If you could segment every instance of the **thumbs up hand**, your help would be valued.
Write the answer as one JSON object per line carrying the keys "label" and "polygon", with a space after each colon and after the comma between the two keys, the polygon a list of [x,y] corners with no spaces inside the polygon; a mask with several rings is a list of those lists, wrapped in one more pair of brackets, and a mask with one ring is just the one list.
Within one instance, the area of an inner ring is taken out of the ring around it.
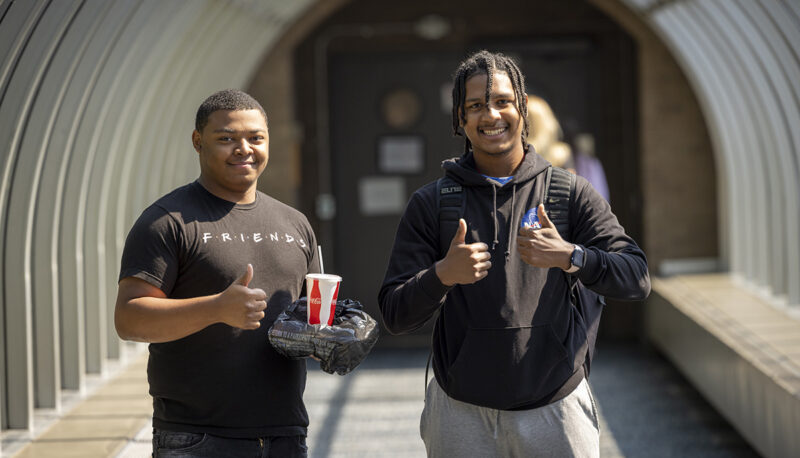
{"label": "thumbs up hand", "polygon": [[248,263],[245,273],[231,284],[226,290],[221,293],[217,299],[221,316],[220,321],[237,328],[246,329],[256,329],[260,327],[260,320],[264,318],[266,306],[266,293],[260,288],[250,289],[249,285],[253,277],[253,266]]}
{"label": "thumbs up hand", "polygon": [[248,264],[245,273],[238,279],[233,283],[243,286],[247,287],[252,279],[253,277],[253,269],[251,264]]}
{"label": "thumbs up hand", "polygon": [[481,242],[469,244],[465,243],[467,225],[464,219],[460,219],[458,228],[451,242],[446,256],[435,264],[435,271],[440,280],[444,285],[451,286],[458,284],[472,284],[486,277],[491,266],[490,255],[487,244]]}
{"label": "thumbs up hand", "polygon": [[542,229],[535,229],[531,227],[525,227],[520,229],[517,239],[518,250],[521,258],[524,262],[532,266],[546,268],[557,267],[565,270],[569,269],[571,255],[574,249],[574,245],[562,239],[555,226],[545,212],[543,203],[538,205],[537,212]]}

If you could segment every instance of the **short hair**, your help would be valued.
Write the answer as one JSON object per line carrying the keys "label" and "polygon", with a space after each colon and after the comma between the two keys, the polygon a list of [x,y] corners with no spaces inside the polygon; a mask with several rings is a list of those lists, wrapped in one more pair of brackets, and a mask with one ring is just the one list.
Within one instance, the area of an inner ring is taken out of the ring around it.
{"label": "short hair", "polygon": [[266,123],[267,116],[265,111],[258,101],[248,94],[240,90],[234,89],[226,89],[214,93],[204,100],[199,107],[196,114],[195,124],[195,128],[199,133],[207,125],[209,116],[214,112],[221,110],[231,111],[258,110],[263,116]]}
{"label": "short hair", "polygon": [[[524,77],[518,65],[513,58],[498,52],[490,52],[486,50],[482,50],[473,54],[460,63],[453,77],[452,103],[452,113],[453,133],[457,136],[464,136],[461,125],[465,120],[465,110],[464,106],[466,93],[466,80],[477,74],[487,74],[486,100],[488,104],[493,82],[493,72],[503,72],[507,74],[511,82],[515,95],[515,105],[521,117],[523,124],[521,140],[524,147],[529,129],[527,118],[527,105],[523,103],[526,92]],[[465,135],[465,153],[471,149],[471,143]]]}

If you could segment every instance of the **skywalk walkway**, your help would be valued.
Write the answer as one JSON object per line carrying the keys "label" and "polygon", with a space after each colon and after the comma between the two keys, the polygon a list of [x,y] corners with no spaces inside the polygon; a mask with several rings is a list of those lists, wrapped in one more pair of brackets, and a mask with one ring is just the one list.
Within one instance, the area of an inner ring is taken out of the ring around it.
{"label": "skywalk walkway", "polygon": [[[611,345],[600,342],[591,380],[601,418],[601,456],[605,458],[630,457],[754,457],[758,456],[743,440],[659,354],[636,345]],[[424,350],[381,350],[373,353],[356,371],[344,377],[323,373],[314,362],[309,362],[309,375],[305,398],[311,419],[308,442],[311,458],[336,457],[425,457],[425,451],[419,433],[419,416],[423,406],[424,373],[427,354]],[[12,457],[145,457],[150,455],[150,404],[144,372],[146,356],[143,356],[56,422],[31,442],[17,447]]]}

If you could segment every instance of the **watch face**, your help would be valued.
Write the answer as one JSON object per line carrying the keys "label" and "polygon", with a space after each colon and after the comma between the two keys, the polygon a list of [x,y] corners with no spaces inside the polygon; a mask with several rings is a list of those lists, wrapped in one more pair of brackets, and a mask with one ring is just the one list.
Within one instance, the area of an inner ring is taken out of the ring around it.
{"label": "watch face", "polygon": [[584,264],[584,251],[577,247],[576,248],[573,252],[571,262],[572,265],[579,268],[582,268]]}

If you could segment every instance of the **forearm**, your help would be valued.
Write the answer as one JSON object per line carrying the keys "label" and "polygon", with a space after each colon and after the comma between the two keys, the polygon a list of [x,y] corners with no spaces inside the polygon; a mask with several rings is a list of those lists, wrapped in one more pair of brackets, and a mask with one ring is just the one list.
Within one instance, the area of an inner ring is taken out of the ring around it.
{"label": "forearm", "polygon": [[118,299],[115,311],[115,324],[117,332],[122,339],[142,342],[155,343],[169,342],[185,337],[201,330],[210,325],[221,321],[217,301],[220,294],[208,296],[184,299],[176,299],[153,297],[140,297],[128,300]]}
{"label": "forearm", "polygon": [[385,283],[379,294],[379,304],[386,328],[393,334],[402,334],[411,332],[422,326],[435,312],[441,305],[446,294],[450,288],[442,284],[436,275],[434,268],[429,268],[399,284],[393,283]]}
{"label": "forearm", "polygon": [[643,300],[650,294],[650,281],[646,258],[643,252],[637,248],[621,252],[608,253],[594,248],[586,248],[586,266],[577,273],[583,284],[599,294],[615,299],[624,300]]}
{"label": "forearm", "polygon": [[631,237],[626,234],[607,202],[584,180],[579,177],[579,182],[584,184],[576,199],[580,202],[570,209],[572,227],[574,232],[572,241],[583,246],[585,250],[585,266],[576,274],[584,285],[597,293],[613,299],[626,300],[643,300],[649,295],[651,286],[646,256],[642,250]]}

